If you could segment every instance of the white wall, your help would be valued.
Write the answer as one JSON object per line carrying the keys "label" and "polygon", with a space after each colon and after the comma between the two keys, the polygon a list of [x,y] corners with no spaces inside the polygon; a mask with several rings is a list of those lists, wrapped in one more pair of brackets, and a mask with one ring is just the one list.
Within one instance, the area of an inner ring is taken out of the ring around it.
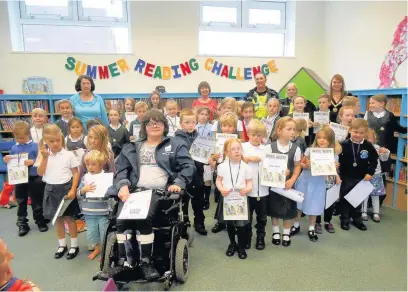
{"label": "white wall", "polygon": [[[133,49],[133,55],[124,56],[130,66],[134,66],[139,57],[158,65],[171,65],[178,64],[196,56],[198,51],[199,1],[171,2],[138,2],[131,2],[131,10]],[[73,54],[35,54],[11,53],[7,7],[6,1],[0,1],[0,66],[1,70],[0,87],[6,93],[21,93],[21,80],[29,76],[43,76],[53,79],[54,93],[70,93],[74,91],[75,73],[64,68],[66,57]],[[323,44],[323,27],[321,19],[324,14],[324,3],[300,1],[296,5],[296,58],[285,58],[275,60],[280,72],[270,75],[268,85],[277,90],[281,88],[293,74],[303,66],[312,69],[324,79],[325,73],[324,62],[320,54]],[[210,82],[213,92],[243,92],[254,86],[254,81],[235,81],[226,79],[204,70],[204,58],[198,58],[200,65],[200,70],[181,79],[164,81],[150,79],[136,72],[129,72],[108,80],[97,80],[97,93],[116,93],[149,92],[159,84],[166,86],[167,92],[196,92],[198,83],[203,80]],[[78,59],[89,64],[104,65],[115,61],[123,56],[107,55],[72,55]],[[216,58],[226,64],[243,67],[261,64],[271,59],[265,58]]]}
{"label": "white wall", "polygon": [[[400,1],[396,2],[392,1],[331,1],[326,3],[326,15],[324,39],[326,71],[329,77],[337,73],[343,74],[348,89],[368,89],[377,88],[380,82],[378,77],[381,65],[387,53],[390,49],[396,27],[407,14],[407,5],[406,1]],[[407,87],[407,60],[398,70],[396,76],[399,87]]]}

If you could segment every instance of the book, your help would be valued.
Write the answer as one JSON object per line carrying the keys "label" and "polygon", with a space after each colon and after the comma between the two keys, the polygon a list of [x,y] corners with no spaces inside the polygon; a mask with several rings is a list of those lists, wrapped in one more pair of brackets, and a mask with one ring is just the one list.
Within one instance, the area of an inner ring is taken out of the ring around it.
{"label": "book", "polygon": [[52,223],[54,226],[57,219],[57,218],[64,214],[64,213],[69,206],[70,204],[73,200],[65,199],[63,198],[52,220]]}
{"label": "book", "polygon": [[0,101],[0,114],[30,114],[34,108],[40,108],[44,109],[48,114],[49,111],[49,105],[48,101],[44,100],[39,100],[35,101],[33,100],[11,101],[4,100]]}

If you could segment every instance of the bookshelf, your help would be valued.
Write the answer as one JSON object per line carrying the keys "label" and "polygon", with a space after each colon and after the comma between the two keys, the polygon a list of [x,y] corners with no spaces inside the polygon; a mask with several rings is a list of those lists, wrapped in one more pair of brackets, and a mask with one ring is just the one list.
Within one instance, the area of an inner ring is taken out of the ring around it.
{"label": "bookshelf", "polygon": [[[398,140],[396,153],[392,153],[390,157],[392,165],[391,171],[388,175],[387,180],[387,196],[384,202],[384,204],[403,210],[407,211],[407,165],[408,157],[407,134],[395,133],[394,137]],[[396,89],[386,89],[364,90],[351,90],[352,94],[360,99],[361,112],[365,113],[368,107],[368,102],[370,97],[377,94],[385,94],[388,99],[387,109],[393,112],[396,117],[399,117],[400,124],[406,127],[408,115],[407,112],[407,88],[398,88]]]}

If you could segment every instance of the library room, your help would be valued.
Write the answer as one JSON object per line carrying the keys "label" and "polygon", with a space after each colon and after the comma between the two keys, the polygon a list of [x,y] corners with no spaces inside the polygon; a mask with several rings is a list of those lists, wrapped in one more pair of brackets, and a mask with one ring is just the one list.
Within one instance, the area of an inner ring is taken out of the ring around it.
{"label": "library room", "polygon": [[210,0],[6,0],[0,2],[0,248],[0,291],[55,291],[59,290],[110,291],[228,291],[318,290],[343,291],[407,291],[407,107],[408,14],[406,1]]}

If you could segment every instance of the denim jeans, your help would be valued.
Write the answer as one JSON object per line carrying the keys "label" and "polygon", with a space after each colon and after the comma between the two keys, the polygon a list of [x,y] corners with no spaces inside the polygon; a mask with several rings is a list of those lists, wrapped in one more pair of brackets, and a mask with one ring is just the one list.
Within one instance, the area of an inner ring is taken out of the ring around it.
{"label": "denim jeans", "polygon": [[87,239],[89,243],[93,245],[102,243],[105,235],[105,233],[109,223],[109,220],[107,215],[85,215],[85,221],[87,225]]}

